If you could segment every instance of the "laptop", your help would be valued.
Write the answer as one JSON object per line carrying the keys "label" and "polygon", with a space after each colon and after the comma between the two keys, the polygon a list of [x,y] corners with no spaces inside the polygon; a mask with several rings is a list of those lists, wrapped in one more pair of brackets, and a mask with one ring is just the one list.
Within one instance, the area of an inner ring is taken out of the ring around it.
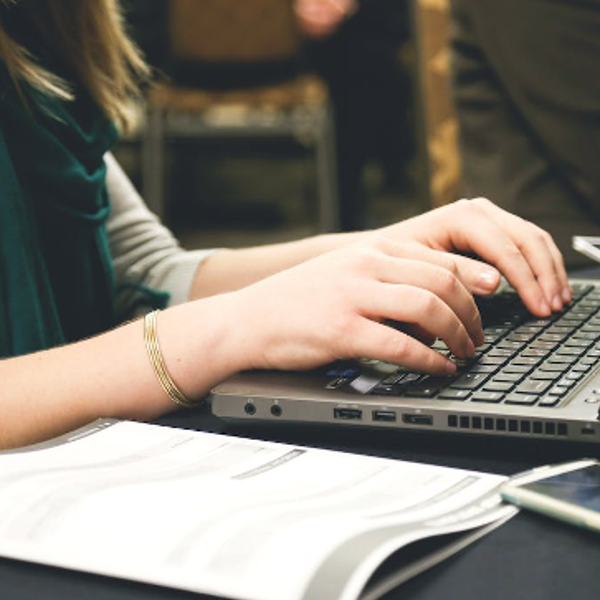
{"label": "laptop", "polygon": [[[342,426],[518,437],[600,443],[600,282],[592,280],[573,280],[574,300],[562,312],[545,319],[537,318],[527,311],[514,290],[506,288],[491,297],[477,299],[487,340],[474,359],[460,362],[458,373],[450,377],[431,376],[377,361],[340,362],[309,372],[256,371],[239,373],[216,387],[211,394],[211,410],[214,415],[225,420],[283,423],[328,424]],[[444,344],[436,341],[435,347],[441,352],[449,352]]]}

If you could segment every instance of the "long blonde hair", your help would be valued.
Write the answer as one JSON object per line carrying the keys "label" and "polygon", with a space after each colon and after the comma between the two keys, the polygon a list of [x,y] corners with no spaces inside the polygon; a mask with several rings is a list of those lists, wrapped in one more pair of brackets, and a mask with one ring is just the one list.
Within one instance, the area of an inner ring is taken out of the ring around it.
{"label": "long blonde hair", "polygon": [[[149,76],[149,70],[138,49],[126,34],[123,16],[119,0],[37,0],[35,10],[36,16],[56,41],[64,60],[72,67],[91,96],[109,118],[126,132],[135,123],[136,103],[140,96],[139,84]],[[30,51],[10,37],[0,21],[0,54],[17,88],[24,82],[45,93],[67,100],[73,99],[73,94],[69,84],[40,66]],[[0,0],[6,6],[18,4],[24,0]]]}

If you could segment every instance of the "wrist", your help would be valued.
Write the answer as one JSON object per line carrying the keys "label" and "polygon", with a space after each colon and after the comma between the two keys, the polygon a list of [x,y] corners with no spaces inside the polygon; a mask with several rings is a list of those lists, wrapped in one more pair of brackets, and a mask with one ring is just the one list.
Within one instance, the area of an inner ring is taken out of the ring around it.
{"label": "wrist", "polygon": [[158,333],[165,366],[170,376],[184,395],[192,401],[200,401],[218,383],[238,371],[247,368],[243,353],[237,339],[238,322],[231,310],[228,295],[224,294],[219,296],[187,303],[161,312],[158,318]]}

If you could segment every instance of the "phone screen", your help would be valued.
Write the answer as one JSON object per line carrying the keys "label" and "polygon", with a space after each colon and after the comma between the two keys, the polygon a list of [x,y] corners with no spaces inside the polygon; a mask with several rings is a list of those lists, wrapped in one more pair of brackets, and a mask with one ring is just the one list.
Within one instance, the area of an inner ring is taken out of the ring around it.
{"label": "phone screen", "polygon": [[591,510],[600,511],[600,465],[590,465],[590,466],[526,484],[520,487]]}

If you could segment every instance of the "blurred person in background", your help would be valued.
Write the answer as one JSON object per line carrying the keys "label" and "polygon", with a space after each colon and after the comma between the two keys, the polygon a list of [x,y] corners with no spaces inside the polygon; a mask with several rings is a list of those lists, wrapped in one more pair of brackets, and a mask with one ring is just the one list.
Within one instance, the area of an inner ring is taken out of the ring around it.
{"label": "blurred person in background", "polygon": [[401,196],[409,190],[406,168],[413,153],[413,133],[410,128],[409,118],[411,95],[408,73],[400,58],[403,46],[409,35],[408,1],[401,0],[294,0],[294,8],[300,31],[305,37],[308,66],[324,78],[329,86],[335,113],[341,224],[343,230],[361,230],[373,225],[365,181],[365,170],[371,160],[375,160],[381,167],[384,191]]}
{"label": "blurred person in background", "polygon": [[460,127],[464,191],[465,195],[486,195],[505,208],[535,222],[552,233],[571,267],[590,263],[571,249],[571,237],[574,233],[600,236],[600,2],[572,0],[451,0],[454,98]]}

